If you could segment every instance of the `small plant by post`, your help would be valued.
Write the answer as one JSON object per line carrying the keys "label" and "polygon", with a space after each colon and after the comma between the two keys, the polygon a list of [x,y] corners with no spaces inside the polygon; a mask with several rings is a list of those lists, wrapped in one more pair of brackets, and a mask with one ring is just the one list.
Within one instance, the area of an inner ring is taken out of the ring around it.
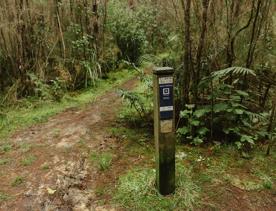
{"label": "small plant by post", "polygon": [[173,69],[168,67],[154,69],[154,122],[154,131],[156,151],[156,182],[158,190],[162,195],[165,195],[173,193],[175,189],[175,126],[174,122],[175,117],[174,112],[173,87]]}

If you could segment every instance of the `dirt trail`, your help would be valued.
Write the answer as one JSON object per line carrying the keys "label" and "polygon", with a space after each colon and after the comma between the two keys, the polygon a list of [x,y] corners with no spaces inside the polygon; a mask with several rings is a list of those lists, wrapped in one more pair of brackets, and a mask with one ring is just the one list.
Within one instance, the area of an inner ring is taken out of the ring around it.
{"label": "dirt trail", "polygon": [[[6,193],[11,196],[9,200],[0,203],[0,210],[107,210],[112,210],[113,208],[108,208],[97,205],[97,201],[96,192],[99,178],[103,184],[106,180],[117,178],[116,172],[122,171],[120,169],[114,170],[110,173],[105,175],[96,170],[88,159],[89,153],[94,152],[107,151],[111,149],[119,152],[121,147],[114,138],[108,136],[107,130],[116,119],[116,114],[122,102],[115,89],[101,96],[93,103],[83,108],[75,108],[69,109],[51,118],[45,123],[38,124],[24,131],[19,131],[11,137],[11,141],[14,149],[4,155],[10,160],[10,164],[0,168],[0,191]],[[130,90],[134,88],[138,80],[135,78],[124,83],[119,87]]]}
{"label": "dirt trail", "polygon": [[[12,150],[1,154],[0,157],[6,159],[9,163],[0,166],[0,211],[60,211],[121,210],[121,208],[109,206],[113,191],[109,189],[115,188],[118,177],[134,165],[142,165],[147,159],[147,166],[152,161],[136,154],[131,154],[126,151],[126,143],[111,135],[110,128],[116,126],[116,114],[120,108],[122,103],[121,99],[114,89],[101,96],[92,103],[82,108],[72,108],[50,118],[47,122],[35,125],[27,129],[16,132],[11,138]],[[197,210],[214,210],[214,206],[219,210],[275,210],[275,195],[264,192],[249,192],[232,186],[220,184],[211,190],[206,187],[206,205]],[[112,154],[112,164],[108,171],[100,171],[96,163],[91,162],[89,156],[94,153],[108,152]],[[132,90],[139,81],[135,78],[122,84],[120,88]],[[8,200],[1,200],[3,193],[8,195]],[[216,193],[213,199],[210,195],[210,191]]]}

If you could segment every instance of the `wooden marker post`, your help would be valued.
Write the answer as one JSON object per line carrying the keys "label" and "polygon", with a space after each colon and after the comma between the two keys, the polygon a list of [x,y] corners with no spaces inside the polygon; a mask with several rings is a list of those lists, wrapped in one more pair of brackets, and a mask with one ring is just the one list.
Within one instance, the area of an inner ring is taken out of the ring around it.
{"label": "wooden marker post", "polygon": [[174,101],[173,96],[174,88],[173,69],[169,67],[164,67],[160,68],[155,68],[153,72],[154,74],[153,83],[154,81],[154,134],[155,138],[156,158],[156,174],[157,186],[158,190],[162,195],[166,195],[174,192],[175,188],[175,122]]}

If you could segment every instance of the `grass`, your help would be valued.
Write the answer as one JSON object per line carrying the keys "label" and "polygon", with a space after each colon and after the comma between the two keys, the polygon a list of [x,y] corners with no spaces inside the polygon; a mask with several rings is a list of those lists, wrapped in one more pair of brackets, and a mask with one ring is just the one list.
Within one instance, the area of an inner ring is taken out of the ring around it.
{"label": "grass", "polygon": [[21,143],[20,146],[20,151],[24,153],[29,152],[31,150],[32,146],[31,144],[25,143]]}
{"label": "grass", "polygon": [[4,152],[8,152],[12,150],[12,145],[8,143],[3,144],[0,148],[0,151]]}
{"label": "grass", "polygon": [[10,160],[9,159],[1,158],[0,159],[0,166],[3,165],[4,165],[8,164]]}
{"label": "grass", "polygon": [[[216,149],[216,153],[209,155],[210,151],[209,147],[197,147],[177,145],[177,162],[176,177],[177,181],[175,194],[165,197],[160,195],[155,188],[155,169],[144,166],[139,168],[135,168],[120,176],[115,192],[112,194],[114,203],[128,210],[190,210],[206,206],[212,207],[214,209],[220,209],[220,204],[218,201],[223,194],[227,194],[227,188],[236,187],[244,191],[244,194],[248,194],[261,191],[275,191],[274,183],[275,179],[275,159],[272,157],[269,158],[264,155],[260,156],[260,149],[256,149],[252,159],[243,159],[232,146],[223,145],[220,149]],[[260,195],[257,200],[262,200],[263,195]],[[249,171],[252,167],[254,166],[254,171]],[[270,170],[267,169],[267,165],[270,166]],[[152,163],[148,159],[147,163]],[[258,173],[255,173],[256,169],[258,169]],[[116,134],[119,131],[115,130]]]}
{"label": "grass", "polygon": [[42,163],[41,169],[44,170],[49,170],[50,168],[50,167],[48,163],[44,163],[43,165]]}
{"label": "grass", "polygon": [[105,193],[105,188],[103,187],[98,187],[95,191],[96,196],[99,197],[103,196]]}
{"label": "grass", "polygon": [[[254,200],[261,201],[266,194],[276,193],[275,185],[276,171],[276,155],[275,148],[272,149],[271,156],[265,156],[265,147],[260,145],[255,148],[245,160],[235,146],[223,144],[219,144],[197,147],[181,144],[177,144],[177,188],[175,194],[170,196],[164,197],[158,194],[155,188],[155,171],[151,168],[154,162],[148,158],[154,154],[153,137],[149,134],[153,133],[152,129],[143,125],[134,109],[126,104],[118,114],[119,121],[116,126],[111,127],[109,132],[112,136],[124,141],[126,143],[125,152],[128,156],[139,156],[141,152],[145,152],[151,149],[149,156],[144,157],[144,165],[138,169],[133,169],[120,176],[115,192],[112,193],[114,202],[127,210],[191,210],[194,208],[204,209],[208,207],[212,210],[222,210],[223,197],[229,195],[229,191],[233,191],[237,197],[241,197],[245,195],[249,197],[254,194]],[[235,193],[235,187],[241,191]],[[272,200],[273,196],[271,194],[268,200]],[[143,88],[139,87],[138,91]]]}
{"label": "grass", "polygon": [[154,153],[154,151],[152,147],[153,143],[150,143],[153,139],[152,135],[147,130],[143,128],[138,128],[132,129],[134,128],[128,128],[123,126],[117,125],[116,127],[112,127],[108,129],[108,133],[113,137],[121,141],[125,141],[126,145],[126,149],[129,155],[134,155],[138,156],[139,155],[143,155],[149,157],[151,157]]}
{"label": "grass", "polygon": [[21,160],[21,164],[24,166],[29,166],[33,164],[37,158],[36,157],[32,155],[29,155],[25,157]]}
{"label": "grass", "polygon": [[20,176],[17,176],[12,182],[12,184],[11,182],[12,187],[16,187],[24,183],[24,177]]}
{"label": "grass", "polygon": [[87,149],[88,147],[86,140],[82,139],[80,139],[77,145],[79,147],[83,149]]}
{"label": "grass", "polygon": [[[230,189],[234,186],[244,191],[244,194],[250,194],[251,192],[268,191],[276,192],[274,184],[276,176],[275,155],[274,150],[268,158],[259,146],[252,152],[250,159],[244,159],[233,145],[217,145],[200,147],[196,147],[180,144],[178,143],[176,157],[177,163],[177,188],[175,194],[170,196],[165,197],[158,194],[155,188],[155,170],[145,166],[152,166],[153,162],[146,157],[145,165],[139,169],[132,169],[125,174],[121,175],[116,189],[112,194],[114,203],[128,210],[191,210],[194,208],[206,207],[207,206],[215,210],[221,208],[219,202],[221,195],[227,194],[227,188]],[[153,148],[153,137],[150,138],[148,131],[138,127],[127,126],[123,120],[115,127],[109,128],[109,133],[113,136],[128,143],[125,149],[127,154],[133,156],[133,148],[139,149],[139,152],[145,152]],[[129,145],[133,146],[133,143],[139,143],[140,137],[148,137],[148,140],[141,142],[144,144],[136,144],[132,147],[128,147]],[[262,200],[263,195],[260,195],[257,200]],[[154,154],[152,149],[150,155]]]}
{"label": "grass", "polygon": [[151,135],[149,138],[149,134],[145,133],[145,129],[143,128],[136,128],[135,130],[133,129],[121,126],[116,126],[118,127],[113,127],[109,128],[109,132],[111,136],[122,140],[125,139],[142,144],[148,141],[153,137]]}
{"label": "grass", "polygon": [[90,158],[90,160],[92,163],[96,163],[98,170],[103,171],[105,171],[109,169],[112,163],[112,159],[113,157],[111,153],[106,152],[104,153],[98,153],[100,154],[95,153],[91,153]]}
{"label": "grass", "polygon": [[11,133],[20,128],[25,128],[30,126],[36,123],[46,121],[50,117],[69,108],[83,106],[94,101],[96,98],[112,88],[123,83],[123,82],[128,80],[134,76],[136,72],[132,70],[120,70],[122,71],[113,72],[108,75],[108,79],[99,79],[94,87],[78,92],[73,93],[69,93],[65,95],[61,102],[42,101],[24,100],[27,102],[19,104],[20,105],[16,107],[8,108],[3,109],[2,113],[6,113],[4,117],[0,119],[0,141],[5,141]]}
{"label": "grass", "polygon": [[263,182],[262,183],[263,188],[271,190],[272,188],[273,190],[273,182],[272,178],[266,175],[262,175],[261,178]]}
{"label": "grass", "polygon": [[121,206],[129,210],[175,210],[176,208],[179,210],[187,210],[192,209],[195,205],[200,195],[200,190],[196,184],[191,180],[190,171],[181,165],[177,165],[177,171],[178,169],[176,188],[175,194],[168,196],[163,196],[158,193],[155,187],[155,170],[147,168],[137,169],[133,169],[129,171],[124,175],[119,178],[119,182],[118,187],[114,195],[114,201]]}
{"label": "grass", "polygon": [[0,202],[8,200],[10,197],[6,194],[2,192],[0,192]]}

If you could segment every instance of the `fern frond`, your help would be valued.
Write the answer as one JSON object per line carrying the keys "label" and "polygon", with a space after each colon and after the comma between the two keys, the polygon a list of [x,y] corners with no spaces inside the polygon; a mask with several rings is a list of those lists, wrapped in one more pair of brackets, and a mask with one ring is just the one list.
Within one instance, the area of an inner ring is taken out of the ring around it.
{"label": "fern frond", "polygon": [[266,122],[268,118],[268,114],[266,113],[256,113],[248,111],[245,111],[245,114],[249,117],[250,121],[255,122]]}
{"label": "fern frond", "polygon": [[223,78],[227,77],[231,74],[232,75],[240,76],[249,75],[256,76],[255,72],[252,70],[247,68],[241,67],[231,67],[224,69],[213,72],[211,76],[214,78]]}

